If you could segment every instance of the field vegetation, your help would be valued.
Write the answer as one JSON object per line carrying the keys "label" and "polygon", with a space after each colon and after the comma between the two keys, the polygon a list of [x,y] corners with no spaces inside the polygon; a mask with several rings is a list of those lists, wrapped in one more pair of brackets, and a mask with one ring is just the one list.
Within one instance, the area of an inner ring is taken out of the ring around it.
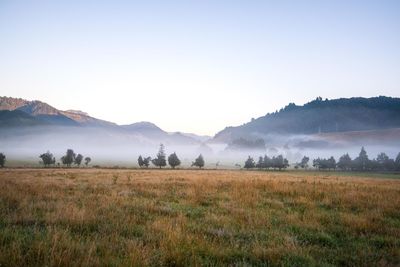
{"label": "field vegetation", "polygon": [[360,173],[338,174],[334,172],[295,172],[203,170],[154,170],[72,169],[4,169],[0,170],[0,266],[186,266],[399,266],[400,259],[400,180],[398,175],[374,177],[373,172],[366,175]]}

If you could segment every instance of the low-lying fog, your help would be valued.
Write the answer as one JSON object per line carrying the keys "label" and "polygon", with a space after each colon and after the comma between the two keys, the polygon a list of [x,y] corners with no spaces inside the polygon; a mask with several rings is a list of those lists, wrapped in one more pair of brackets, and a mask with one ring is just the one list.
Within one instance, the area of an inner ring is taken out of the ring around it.
{"label": "low-lying fog", "polygon": [[181,160],[183,167],[189,167],[191,163],[199,154],[203,154],[207,168],[238,168],[238,163],[241,167],[249,154],[257,161],[258,157],[266,154],[270,156],[281,154],[288,159],[291,164],[299,162],[304,155],[312,159],[319,157],[325,158],[333,156],[337,159],[346,152],[353,158],[357,156],[362,146],[364,146],[370,158],[375,158],[379,152],[384,152],[393,159],[400,151],[400,138],[393,138],[389,141],[379,139],[379,137],[367,138],[355,138],[332,136],[307,136],[293,135],[287,136],[279,135],[263,137],[266,144],[266,149],[252,150],[243,148],[234,150],[226,149],[228,144],[215,143],[211,141],[181,142],[175,140],[150,138],[140,134],[126,133],[110,129],[88,128],[73,128],[69,127],[47,128],[43,127],[37,128],[4,129],[0,130],[0,151],[7,156],[7,165],[12,166],[31,166],[39,164],[39,155],[48,151],[54,154],[58,163],[69,147],[76,152],[92,158],[91,165],[138,167],[137,161],[138,155],[155,157],[158,151],[160,142],[164,144],[167,156],[175,151]]}

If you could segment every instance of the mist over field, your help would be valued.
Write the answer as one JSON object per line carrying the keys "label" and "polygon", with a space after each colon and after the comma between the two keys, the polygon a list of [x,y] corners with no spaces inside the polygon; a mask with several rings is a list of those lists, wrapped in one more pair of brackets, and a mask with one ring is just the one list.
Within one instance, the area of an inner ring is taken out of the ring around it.
{"label": "mist over field", "polygon": [[189,142],[175,141],[170,139],[156,138],[149,138],[142,134],[136,134],[114,129],[108,129],[85,127],[37,126],[27,128],[9,128],[0,130],[0,145],[2,152],[6,154],[11,165],[18,165],[22,164],[35,166],[39,164],[39,155],[47,151],[53,153],[58,163],[68,148],[72,148],[76,152],[92,158],[91,165],[137,167],[138,155],[155,157],[160,144],[164,144],[166,155],[176,152],[182,162],[182,167],[189,167],[195,158],[200,154],[204,156],[207,168],[239,168],[238,164],[242,167],[245,160],[249,155],[256,159],[262,155],[275,156],[282,154],[292,164],[300,161],[303,156],[314,158],[321,157],[325,158],[333,156],[337,159],[345,153],[349,153],[352,158],[357,156],[362,146],[366,148],[368,154],[371,158],[384,151],[389,157],[394,158],[399,153],[400,141],[376,142],[376,138],[365,137],[356,141],[352,140],[334,140],[332,136],[316,135],[264,135],[265,148],[251,148],[229,149],[229,144],[214,141],[210,139],[203,141],[198,140]]}

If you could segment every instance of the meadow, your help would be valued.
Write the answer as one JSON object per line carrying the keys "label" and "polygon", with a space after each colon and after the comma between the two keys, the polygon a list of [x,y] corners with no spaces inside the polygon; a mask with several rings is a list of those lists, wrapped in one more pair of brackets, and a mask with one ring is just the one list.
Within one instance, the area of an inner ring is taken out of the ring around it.
{"label": "meadow", "polygon": [[348,174],[329,172],[304,172],[284,171],[280,172],[227,170],[155,170],[73,169],[0,169],[0,266],[398,266],[400,262],[400,175]]}

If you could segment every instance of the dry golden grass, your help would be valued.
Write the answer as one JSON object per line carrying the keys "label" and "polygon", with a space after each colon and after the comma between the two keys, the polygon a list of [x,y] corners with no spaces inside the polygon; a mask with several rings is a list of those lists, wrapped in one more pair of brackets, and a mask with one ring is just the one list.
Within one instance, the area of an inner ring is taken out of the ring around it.
{"label": "dry golden grass", "polygon": [[400,180],[345,176],[332,173],[292,172],[152,170],[47,169],[0,169],[0,266],[141,266],[145,265],[162,266],[243,266],[250,265],[269,266],[335,266],[394,266],[400,264]]}

